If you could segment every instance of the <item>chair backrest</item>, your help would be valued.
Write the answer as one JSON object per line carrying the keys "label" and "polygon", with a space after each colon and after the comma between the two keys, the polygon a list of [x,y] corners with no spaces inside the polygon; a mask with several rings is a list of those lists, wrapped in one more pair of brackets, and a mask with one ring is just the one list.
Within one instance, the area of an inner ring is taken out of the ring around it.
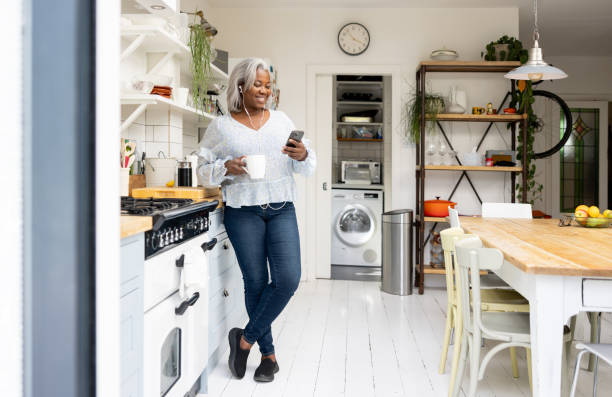
{"label": "chair backrest", "polygon": [[522,203],[492,203],[482,202],[482,218],[509,218],[532,219],[532,208],[530,204]]}
{"label": "chair backrest", "polygon": [[451,304],[456,304],[458,297],[456,290],[456,269],[455,246],[456,241],[474,236],[471,234],[465,234],[462,228],[448,228],[440,232],[441,241],[444,254],[446,283],[448,302]]}
{"label": "chair backrest", "polygon": [[[500,268],[503,263],[503,255],[500,250],[493,248],[483,248],[481,240],[477,237],[470,237],[456,242],[455,247],[458,267],[457,271],[458,277],[458,291],[461,301],[461,311],[464,321],[464,325],[468,325],[468,329],[473,330],[473,327],[480,327],[483,331],[492,333],[483,327],[481,319],[480,273],[481,270],[495,270]],[[471,286],[471,314],[470,311],[470,284]]]}
{"label": "chair backrest", "polygon": [[452,208],[450,206],[448,207],[449,217],[448,215],[449,223],[451,228],[458,228],[460,227],[460,223],[459,219],[458,212],[456,209]]}

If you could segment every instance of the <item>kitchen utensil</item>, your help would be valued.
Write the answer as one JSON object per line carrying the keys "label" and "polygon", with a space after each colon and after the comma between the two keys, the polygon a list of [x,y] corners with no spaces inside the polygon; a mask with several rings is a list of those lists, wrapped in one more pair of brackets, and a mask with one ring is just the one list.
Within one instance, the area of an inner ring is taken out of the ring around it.
{"label": "kitchen utensil", "polygon": [[443,49],[436,50],[432,51],[430,57],[435,60],[442,61],[447,61],[454,60],[458,58],[458,54],[455,50],[446,49],[444,46]]}
{"label": "kitchen utensil", "polygon": [[147,187],[160,186],[165,186],[169,182],[175,180],[176,166],[177,162],[175,158],[146,158],[145,174]]}
{"label": "kitchen utensil", "polygon": [[218,194],[218,188],[212,189],[200,187],[193,188],[193,187],[160,187],[149,187],[133,189],[131,195],[135,198],[186,198],[195,200],[199,200],[208,197],[213,196]]}
{"label": "kitchen utensil", "polygon": [[457,203],[450,201],[444,200],[440,200],[438,195],[435,200],[424,200],[424,215],[432,217],[444,217],[448,216],[448,207],[455,208]]}
{"label": "kitchen utensil", "polygon": [[129,156],[128,159],[126,167],[129,171],[131,169],[132,165],[133,165],[135,160],[135,156],[131,155],[133,156]]}
{"label": "kitchen utensil", "polygon": [[468,166],[479,166],[483,165],[483,155],[478,153],[474,150],[471,152],[465,152],[460,154],[460,157],[463,165]]}

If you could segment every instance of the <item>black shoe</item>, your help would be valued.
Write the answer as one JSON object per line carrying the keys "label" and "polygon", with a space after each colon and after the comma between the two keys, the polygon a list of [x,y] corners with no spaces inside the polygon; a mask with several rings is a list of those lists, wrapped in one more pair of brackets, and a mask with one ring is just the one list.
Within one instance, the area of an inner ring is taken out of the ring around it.
{"label": "black shoe", "polygon": [[269,358],[264,358],[261,362],[254,374],[254,380],[261,382],[270,382],[274,380],[274,374],[279,372],[279,367],[277,362]]}
{"label": "black shoe", "polygon": [[239,328],[234,328],[229,331],[228,338],[230,347],[230,351],[228,363],[230,370],[234,376],[240,379],[244,377],[246,370],[247,361],[250,350],[244,350],[240,348],[240,341],[243,334],[243,330]]}

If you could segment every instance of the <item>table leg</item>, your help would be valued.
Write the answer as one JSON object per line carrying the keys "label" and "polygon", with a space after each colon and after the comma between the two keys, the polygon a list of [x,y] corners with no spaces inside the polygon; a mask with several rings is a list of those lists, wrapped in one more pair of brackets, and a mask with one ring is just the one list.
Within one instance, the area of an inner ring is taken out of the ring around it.
{"label": "table leg", "polygon": [[535,276],[532,295],[530,301],[531,346],[532,353],[533,377],[533,397],[547,397],[560,396],[561,389],[563,335],[563,326],[565,322],[564,308],[563,281],[560,276]]}

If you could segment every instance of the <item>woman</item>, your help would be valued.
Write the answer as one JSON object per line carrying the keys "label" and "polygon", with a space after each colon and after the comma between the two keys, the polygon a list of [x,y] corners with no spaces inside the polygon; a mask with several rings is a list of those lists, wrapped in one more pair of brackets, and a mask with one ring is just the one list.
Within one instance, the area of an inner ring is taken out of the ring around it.
{"label": "woman", "polygon": [[[283,112],[265,109],[271,94],[271,83],[267,65],[262,59],[250,58],[239,63],[230,75],[227,93],[228,114],[217,118],[210,124],[201,143],[198,174],[203,185],[222,185],[225,206],[224,222],[228,236],[234,247],[243,276],[245,291],[245,300],[249,321],[244,329],[234,328],[228,334],[230,353],[228,364],[233,375],[241,379],[245,374],[248,355],[253,344],[258,343],[262,358],[253,378],[258,381],[272,381],[279,368],[275,354],[271,329],[272,322],[282,311],[297,288],[301,273],[299,236],[293,202],[297,196],[293,173],[297,172],[308,176],[313,174],[316,164],[316,157],[308,142],[289,141],[296,147],[286,146],[290,133],[296,127]],[[251,179],[245,169],[245,156],[265,154],[265,175],[263,179]]]}

